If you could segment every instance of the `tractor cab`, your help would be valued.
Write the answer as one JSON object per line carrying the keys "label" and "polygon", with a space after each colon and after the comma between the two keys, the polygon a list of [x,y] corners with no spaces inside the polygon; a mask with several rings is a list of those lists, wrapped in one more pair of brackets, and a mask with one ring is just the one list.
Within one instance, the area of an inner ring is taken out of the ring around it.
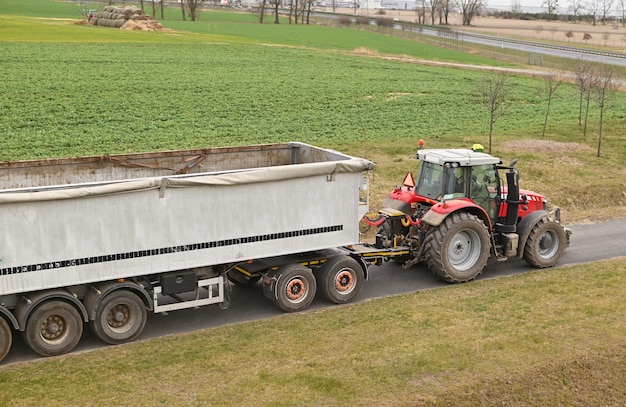
{"label": "tractor cab", "polygon": [[496,223],[499,213],[499,207],[501,192],[501,182],[498,173],[498,166],[502,163],[499,159],[476,149],[471,150],[461,149],[450,149],[446,150],[418,150],[417,157],[421,162],[414,193],[419,197],[439,202],[443,202],[455,199],[464,199],[472,202],[484,209],[492,224]]}

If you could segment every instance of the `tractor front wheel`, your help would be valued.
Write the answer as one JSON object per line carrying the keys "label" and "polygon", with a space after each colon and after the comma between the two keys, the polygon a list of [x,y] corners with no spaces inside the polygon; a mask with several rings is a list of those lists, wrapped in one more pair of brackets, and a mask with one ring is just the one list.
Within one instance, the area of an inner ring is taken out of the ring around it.
{"label": "tractor front wheel", "polygon": [[472,280],[478,276],[487,264],[490,250],[490,242],[489,233],[483,221],[476,216],[465,212],[456,212],[447,217],[439,226],[429,231],[424,240],[424,254],[426,262],[430,270],[439,277],[448,282],[455,283],[460,283]]}
{"label": "tractor front wheel", "polygon": [[523,256],[524,260],[529,264],[538,268],[545,268],[554,266],[560,260],[564,253],[566,246],[566,235],[562,226],[557,222],[546,217],[538,221],[531,231],[525,244]]}

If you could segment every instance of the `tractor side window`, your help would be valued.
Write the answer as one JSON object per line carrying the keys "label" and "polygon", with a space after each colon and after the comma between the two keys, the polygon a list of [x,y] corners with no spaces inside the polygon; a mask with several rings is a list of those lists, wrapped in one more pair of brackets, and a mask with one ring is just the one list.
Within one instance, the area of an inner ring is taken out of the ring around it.
{"label": "tractor side window", "polygon": [[431,198],[436,199],[441,195],[442,187],[443,170],[442,166],[426,162],[422,162],[419,172],[416,192],[419,195]]}
{"label": "tractor side window", "polygon": [[445,171],[446,173],[446,187],[444,193],[444,198],[448,199],[466,197],[467,185],[467,176],[469,169],[468,167],[447,167]]}
{"label": "tractor side window", "polygon": [[495,221],[497,214],[497,209],[496,198],[499,188],[499,180],[496,168],[494,165],[482,165],[473,167],[472,172],[472,177],[471,192],[470,196],[474,202],[483,208],[489,215],[492,221]]}

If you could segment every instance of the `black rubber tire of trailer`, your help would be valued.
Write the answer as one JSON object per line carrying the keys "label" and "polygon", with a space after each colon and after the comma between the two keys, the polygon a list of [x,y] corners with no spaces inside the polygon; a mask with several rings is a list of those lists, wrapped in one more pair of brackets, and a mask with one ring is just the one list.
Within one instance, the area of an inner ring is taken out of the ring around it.
{"label": "black rubber tire of trailer", "polygon": [[317,283],[318,289],[326,299],[333,303],[340,304],[348,303],[354,300],[361,290],[363,286],[365,275],[364,271],[360,263],[351,257],[347,256],[338,256],[330,259],[320,268],[317,274]]}
{"label": "black rubber tire of trailer", "polygon": [[308,268],[299,264],[289,264],[281,267],[278,271],[278,279],[276,287],[276,302],[279,308],[288,312],[296,312],[306,309],[312,302],[315,296],[317,287],[315,276],[312,271]]}
{"label": "black rubber tire of trailer", "polygon": [[133,341],[143,332],[147,319],[147,310],[141,298],[135,293],[129,290],[123,289],[118,289],[106,295],[98,305],[96,312],[95,319],[90,322],[90,326],[95,335],[104,342],[114,345]]}
{"label": "black rubber tire of trailer", "polygon": [[67,302],[60,300],[49,300],[37,306],[31,313],[26,324],[26,328],[23,334],[24,340],[33,351],[43,356],[55,356],[64,354],[70,352],[78,343],[82,337],[83,329],[83,321],[80,314],[76,308]]}

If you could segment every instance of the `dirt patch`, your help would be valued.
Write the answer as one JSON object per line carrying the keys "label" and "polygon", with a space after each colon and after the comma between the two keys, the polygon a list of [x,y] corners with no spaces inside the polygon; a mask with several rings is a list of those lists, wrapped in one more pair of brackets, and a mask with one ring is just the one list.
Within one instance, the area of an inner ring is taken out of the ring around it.
{"label": "dirt patch", "polygon": [[142,20],[144,21],[136,20],[128,20],[119,28],[123,30],[140,31],[172,31],[168,29],[165,29],[161,23],[155,20]]}
{"label": "dirt patch", "polygon": [[592,151],[594,150],[587,145],[573,142],[560,142],[548,140],[518,140],[503,142],[502,149],[515,152],[537,152],[535,151],[547,152],[554,154],[566,153],[583,150]]}

